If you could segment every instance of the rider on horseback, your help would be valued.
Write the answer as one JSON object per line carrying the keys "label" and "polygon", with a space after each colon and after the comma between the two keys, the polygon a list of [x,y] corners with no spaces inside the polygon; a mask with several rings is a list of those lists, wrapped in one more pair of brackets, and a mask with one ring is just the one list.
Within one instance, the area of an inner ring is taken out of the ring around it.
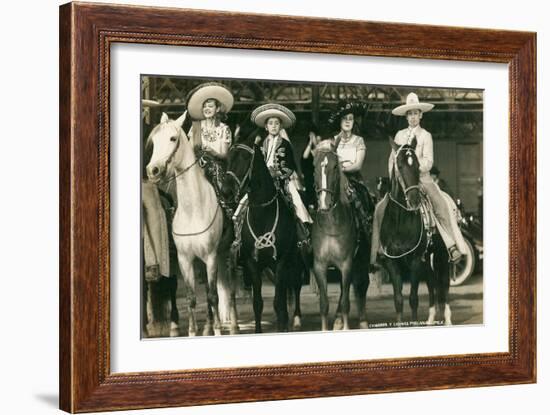
{"label": "rider on horseback", "polygon": [[337,109],[331,115],[329,119],[329,125],[336,126],[340,129],[339,133],[333,138],[340,165],[349,182],[346,191],[355,211],[356,221],[359,232],[359,237],[370,238],[371,231],[370,231],[372,219],[373,203],[367,187],[363,179],[361,172],[366,153],[366,147],[363,138],[355,133],[356,128],[355,117],[363,107],[357,103],[348,101],[344,101],[339,104]]}
{"label": "rider on horseback", "polygon": [[[434,164],[432,135],[426,130],[420,127],[420,121],[424,112],[430,111],[435,105],[427,103],[420,103],[418,97],[414,92],[407,95],[406,104],[399,106],[392,111],[393,115],[406,116],[408,123],[408,128],[398,131],[393,141],[398,145],[410,144],[415,137],[417,142],[415,151],[420,165],[420,183],[423,191],[429,199],[433,208],[440,234],[448,250],[450,261],[456,263],[466,251],[465,243],[456,221],[452,217],[450,209],[439,188],[430,175],[430,170]],[[388,203],[387,195],[376,206],[374,218],[370,261],[372,266],[376,267],[377,257],[381,250],[380,237],[380,229],[385,209]],[[394,165],[394,151],[389,156],[389,172],[391,178]]]}
{"label": "rider on horseback", "polygon": [[232,136],[230,128],[222,121],[233,106],[234,98],[230,91],[220,83],[211,82],[199,85],[188,93],[187,104],[187,110],[193,122],[188,134],[199,160],[199,164],[204,170],[207,178],[214,188],[219,201],[227,217],[231,219],[232,213],[231,208],[220,193],[225,171],[225,161],[232,142]]}
{"label": "rider on horseback", "polygon": [[282,132],[292,126],[296,120],[295,115],[287,108],[279,104],[270,103],[262,105],[254,110],[251,115],[251,121],[261,128],[265,128],[267,134],[261,146],[264,159],[277,187],[290,203],[289,204],[297,218],[297,225],[298,247],[309,245],[309,233],[306,224],[312,224],[312,220],[302,201],[294,182],[290,180],[292,175],[296,170],[296,163],[294,158],[292,146],[287,135]]}

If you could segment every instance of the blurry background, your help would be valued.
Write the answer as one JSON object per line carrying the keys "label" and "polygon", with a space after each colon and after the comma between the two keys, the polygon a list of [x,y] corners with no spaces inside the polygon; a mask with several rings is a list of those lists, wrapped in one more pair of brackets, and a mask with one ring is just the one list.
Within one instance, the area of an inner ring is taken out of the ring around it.
{"label": "blurry background", "polygon": [[369,85],[251,80],[234,80],[203,78],[142,76],[142,98],[158,102],[158,106],[144,107],[143,130],[145,139],[151,128],[159,122],[162,112],[166,112],[171,118],[176,118],[184,111],[187,93],[199,83],[215,81],[225,84],[233,93],[235,100],[234,106],[228,115],[227,123],[232,127],[249,117],[253,109],[267,102],[275,102],[285,105],[294,112],[298,122],[289,132],[297,158],[301,157],[308,140],[308,135],[311,122],[322,128],[341,99],[355,100],[366,104],[365,110],[356,120],[359,133],[365,140],[367,151],[362,173],[372,193],[376,187],[376,177],[388,175],[387,164],[389,149],[386,132],[382,126],[393,135],[399,130],[407,127],[406,118],[392,115],[390,110],[404,103],[408,93],[416,92],[421,102],[435,103],[435,108],[425,115],[421,122],[422,127],[431,132],[434,139],[434,151],[435,163],[453,196],[462,200],[465,210],[469,212],[479,212],[483,169],[483,91],[476,89],[417,88],[376,85]]}

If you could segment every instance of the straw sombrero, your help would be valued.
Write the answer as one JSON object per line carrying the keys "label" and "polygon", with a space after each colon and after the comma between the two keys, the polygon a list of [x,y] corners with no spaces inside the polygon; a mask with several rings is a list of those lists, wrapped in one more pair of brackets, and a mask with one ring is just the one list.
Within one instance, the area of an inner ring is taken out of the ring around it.
{"label": "straw sombrero", "polygon": [[221,105],[221,111],[225,113],[229,112],[233,106],[234,102],[234,99],[232,94],[227,87],[222,84],[214,82],[210,82],[199,85],[189,92],[187,99],[187,109],[190,116],[196,120],[202,120],[204,117],[202,110],[204,102],[209,99],[216,99]]}
{"label": "straw sombrero", "polygon": [[264,128],[266,121],[270,118],[275,117],[281,119],[282,128],[289,128],[295,123],[296,119],[295,114],[283,105],[272,103],[262,105],[254,110],[251,115],[251,121],[260,127]]}
{"label": "straw sombrero", "polygon": [[420,103],[417,94],[411,92],[407,96],[406,100],[406,104],[399,106],[392,110],[392,114],[400,116],[406,116],[407,111],[417,109],[423,112],[429,111],[433,109],[434,105],[429,103]]}
{"label": "straw sombrero", "polygon": [[151,107],[155,107],[160,105],[157,101],[148,99],[142,99],[141,102],[143,107],[146,108]]}

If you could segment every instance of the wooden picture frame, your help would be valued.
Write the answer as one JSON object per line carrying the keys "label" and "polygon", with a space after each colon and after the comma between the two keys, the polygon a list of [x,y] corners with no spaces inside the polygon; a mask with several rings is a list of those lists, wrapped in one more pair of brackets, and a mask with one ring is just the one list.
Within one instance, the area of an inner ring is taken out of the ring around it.
{"label": "wooden picture frame", "polygon": [[[60,408],[69,412],[83,412],[328,396],[527,383],[536,382],[536,33],[327,19],[97,4],[71,3],[60,7]],[[109,94],[110,46],[118,42],[128,43],[199,46],[357,55],[506,63],[509,67],[510,220],[509,225],[509,352],[495,353],[323,363],[314,362],[276,366],[135,373],[110,373],[110,293]],[[336,26],[338,37],[332,35]]]}

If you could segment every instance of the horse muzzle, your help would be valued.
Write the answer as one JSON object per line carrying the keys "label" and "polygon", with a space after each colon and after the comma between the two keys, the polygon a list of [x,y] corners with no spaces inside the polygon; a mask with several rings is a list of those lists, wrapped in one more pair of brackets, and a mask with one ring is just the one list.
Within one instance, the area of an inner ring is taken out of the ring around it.
{"label": "horse muzzle", "polygon": [[148,180],[153,183],[158,183],[160,180],[163,174],[165,169],[160,167],[157,165],[148,165],[146,169]]}

